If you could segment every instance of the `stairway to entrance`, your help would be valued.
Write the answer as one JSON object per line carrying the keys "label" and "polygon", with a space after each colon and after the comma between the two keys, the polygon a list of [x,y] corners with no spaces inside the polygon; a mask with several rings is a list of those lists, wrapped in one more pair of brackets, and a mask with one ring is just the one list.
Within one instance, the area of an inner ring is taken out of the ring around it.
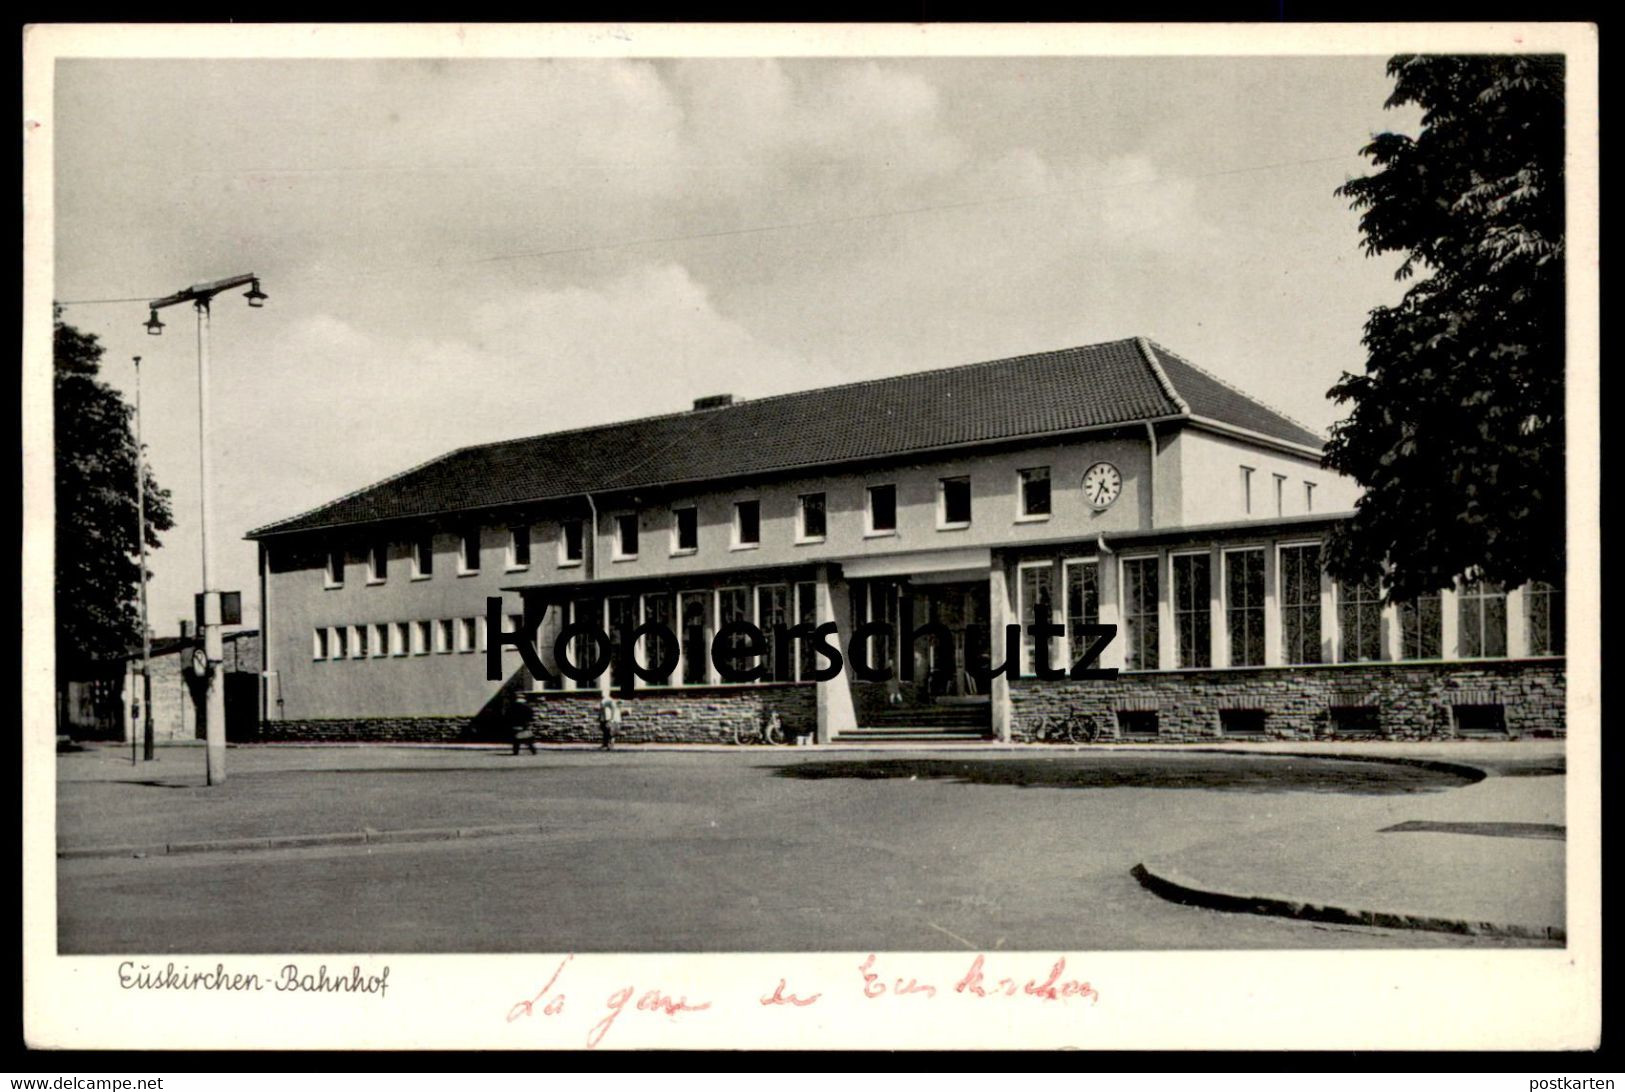
{"label": "stairway to entrance", "polygon": [[863,723],[856,728],[835,734],[831,739],[836,742],[880,742],[884,741],[915,742],[979,741],[991,738],[991,710],[987,702],[940,702],[927,705],[903,705],[870,710],[864,714]]}

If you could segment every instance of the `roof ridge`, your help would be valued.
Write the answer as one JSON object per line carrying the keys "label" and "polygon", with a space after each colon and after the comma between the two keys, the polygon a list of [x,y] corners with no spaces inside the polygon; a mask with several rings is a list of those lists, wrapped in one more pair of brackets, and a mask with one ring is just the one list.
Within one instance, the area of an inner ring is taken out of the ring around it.
{"label": "roof ridge", "polygon": [[456,448],[360,487],[338,497],[291,516],[280,519],[246,532],[245,538],[250,538],[283,525],[302,519],[388,484],[434,464],[450,458],[468,447]]}
{"label": "roof ridge", "polygon": [[1153,339],[1146,338],[1146,341],[1160,353],[1164,353],[1188,367],[1200,373],[1234,393],[1249,400],[1308,433],[1318,437],[1323,437],[1323,431],[1312,428],[1301,421],[1233,383],[1160,344]]}
{"label": "roof ridge", "polygon": [[[1128,337],[961,364],[938,368],[926,368],[890,376],[881,376],[745,399],[728,405],[700,411],[688,409],[545,432],[462,446],[298,514],[254,530],[249,535],[313,514],[323,508],[343,502],[357,495],[465,451],[481,450],[546,438],[556,438],[692,415],[697,413],[718,414],[794,397],[825,393],[883,383],[1007,364],[1040,357],[1103,347],[1136,340]],[[1173,401],[1182,402],[1176,395]]]}
{"label": "roof ridge", "polygon": [[1166,374],[1152,347],[1152,342],[1144,336],[1140,336],[1135,339],[1143,357],[1147,362],[1164,393],[1182,414],[1189,416],[1192,412],[1188,403],[1178,392],[1171,380]]}

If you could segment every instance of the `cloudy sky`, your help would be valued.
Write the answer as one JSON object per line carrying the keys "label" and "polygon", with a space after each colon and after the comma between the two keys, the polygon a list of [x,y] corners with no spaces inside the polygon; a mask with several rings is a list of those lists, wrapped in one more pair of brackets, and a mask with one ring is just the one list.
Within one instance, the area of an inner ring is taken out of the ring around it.
{"label": "cloudy sky", "polygon": [[[255,551],[240,535],[462,445],[684,408],[697,396],[728,391],[742,398],[1141,334],[1152,337],[1318,429],[1337,417],[1324,391],[1363,359],[1358,339],[1367,309],[1397,297],[1392,260],[1363,258],[1354,215],[1331,191],[1366,166],[1356,151],[1376,130],[1416,128],[1415,115],[1385,110],[1384,57],[1364,58],[558,61],[60,60],[55,70],[56,299],[154,298],[193,283],[254,271],[271,297],[263,311],[222,296],[213,321],[214,516],[223,586],[256,597]],[[146,438],[156,475],[174,494],[178,523],[154,561],[153,620],[159,633],[173,632],[199,582],[195,345],[190,312],[172,308],[163,338],[145,337],[141,304],[70,304],[65,319],[103,338],[105,378],[128,391],[133,354],[142,354]]]}

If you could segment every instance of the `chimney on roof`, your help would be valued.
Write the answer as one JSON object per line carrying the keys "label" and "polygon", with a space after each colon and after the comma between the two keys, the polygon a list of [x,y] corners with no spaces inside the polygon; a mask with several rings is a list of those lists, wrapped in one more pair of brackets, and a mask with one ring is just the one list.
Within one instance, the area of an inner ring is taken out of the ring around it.
{"label": "chimney on roof", "polygon": [[734,398],[733,394],[718,394],[695,399],[693,403],[693,411],[699,411],[727,407],[733,404]]}

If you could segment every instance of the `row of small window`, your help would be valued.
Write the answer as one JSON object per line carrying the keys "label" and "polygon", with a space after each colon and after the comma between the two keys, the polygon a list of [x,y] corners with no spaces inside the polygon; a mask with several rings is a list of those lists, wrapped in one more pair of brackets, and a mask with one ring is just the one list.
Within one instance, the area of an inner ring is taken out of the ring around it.
{"label": "row of small window", "polygon": [[482,617],[316,627],[313,631],[312,659],[317,660],[337,660],[397,657],[442,653],[483,651],[487,645],[486,620]]}
{"label": "row of small window", "polygon": [[[667,685],[704,686],[718,684],[711,649],[712,637],[731,622],[751,622],[769,638],[750,664],[765,669],[761,682],[796,682],[808,677],[821,662],[809,641],[796,642],[791,654],[783,655],[775,634],[800,623],[814,623],[816,616],[815,585],[809,581],[677,591],[583,597],[548,607],[538,631],[537,643],[545,664],[551,662],[556,636],[567,623],[589,622],[602,628],[612,647],[619,647],[622,637],[640,625],[656,623],[675,634],[677,664]],[[578,637],[568,646],[567,655],[576,666],[591,664],[594,654],[590,637]],[[643,638],[637,653],[645,664],[663,662],[673,650],[649,646],[662,639],[652,634]],[[608,667],[611,686],[623,685],[625,666],[613,657]],[[745,651],[750,639],[739,635],[730,639],[729,648]],[[572,684],[596,689],[596,684],[573,684],[559,675],[550,685],[558,689]],[[518,629],[522,618],[510,616],[510,628]]]}
{"label": "row of small window", "polygon": [[[532,532],[529,525],[518,524],[509,527],[506,546],[506,569],[510,571],[526,569],[531,565]],[[481,565],[481,532],[476,528],[468,528],[458,534],[456,558],[458,576],[477,575]],[[435,571],[434,535],[425,533],[411,542],[411,580],[431,579]],[[563,566],[580,565],[582,560],[584,523],[577,520],[563,522],[559,550],[559,564]],[[385,583],[388,579],[390,542],[378,541],[368,546],[366,554],[368,585]],[[345,584],[346,552],[336,547],[328,552],[324,566],[325,587],[340,588]]]}
{"label": "row of small window", "polygon": [[[1326,715],[1326,729],[1331,737],[1382,737],[1389,734],[1379,707],[1368,705],[1330,708]],[[1506,736],[1508,732],[1504,706],[1499,704],[1455,706],[1449,709],[1449,726],[1454,734],[1464,736]],[[1217,711],[1218,734],[1223,737],[1260,737],[1267,733],[1268,711],[1252,709],[1232,709]],[[1160,713],[1155,710],[1120,710],[1116,715],[1118,735],[1124,737],[1155,736],[1160,733]]]}
{"label": "row of small window", "polygon": [[[1240,465],[1243,506],[1244,511],[1250,515],[1253,511],[1253,478],[1256,468],[1244,465]],[[1274,481],[1275,516],[1286,516],[1286,486],[1289,476],[1275,472],[1272,476]],[[1314,510],[1314,493],[1316,482],[1303,481],[1304,511],[1311,514]]]}
{"label": "row of small window", "polygon": [[[938,528],[948,530],[967,528],[972,522],[972,494],[969,476],[940,478],[938,488]],[[893,535],[897,530],[897,486],[893,483],[866,486],[865,536]],[[1047,466],[1018,470],[1021,520],[1046,520],[1051,512],[1050,474]],[[824,542],[827,532],[826,493],[818,492],[799,495],[795,541],[802,544]],[[731,549],[753,549],[761,544],[761,501],[749,499],[734,502],[731,533]],[[691,554],[699,549],[698,507],[687,505],[671,509],[670,552],[675,555]],[[640,547],[640,519],[637,512],[618,514],[613,519],[612,560],[623,561],[638,558]],[[561,524],[558,564],[565,567],[582,563],[584,522],[570,519]],[[531,527],[517,524],[508,529],[507,570],[526,569],[531,565]],[[459,575],[473,575],[480,570],[480,531],[471,528],[460,533],[457,557]],[[412,543],[412,579],[428,579],[434,572],[433,536],[425,534]],[[367,548],[368,584],[380,584],[388,579],[389,543],[380,541]],[[325,567],[325,586],[336,589],[344,585],[346,556],[341,549],[330,550]]]}
{"label": "row of small window", "polygon": [[[1283,664],[1322,663],[1319,544],[1279,546],[1278,598]],[[1052,562],[1021,563],[1020,610],[1024,627],[1036,621],[1041,610],[1066,628],[1074,657],[1082,652],[1083,637],[1071,638],[1079,625],[1098,623],[1100,596],[1097,563],[1093,558],[1062,561],[1059,603]],[[1265,664],[1265,551],[1262,546],[1223,550],[1222,610],[1231,666],[1257,666]],[[1204,551],[1170,554],[1176,668],[1212,667],[1212,554]],[[1150,555],[1121,559],[1121,635],[1125,669],[1160,669],[1159,558]],[[1507,597],[1500,585],[1478,581],[1457,591],[1457,658],[1494,658],[1508,655]],[[1382,660],[1380,585],[1373,581],[1359,584],[1340,582],[1335,586],[1335,606],[1342,662]],[[1525,643],[1528,656],[1561,655],[1564,636],[1563,597],[1560,588],[1533,582],[1525,587]],[[1434,593],[1398,606],[1401,660],[1443,658],[1443,596]],[[1031,636],[1024,651],[1026,670],[1035,662]]]}

